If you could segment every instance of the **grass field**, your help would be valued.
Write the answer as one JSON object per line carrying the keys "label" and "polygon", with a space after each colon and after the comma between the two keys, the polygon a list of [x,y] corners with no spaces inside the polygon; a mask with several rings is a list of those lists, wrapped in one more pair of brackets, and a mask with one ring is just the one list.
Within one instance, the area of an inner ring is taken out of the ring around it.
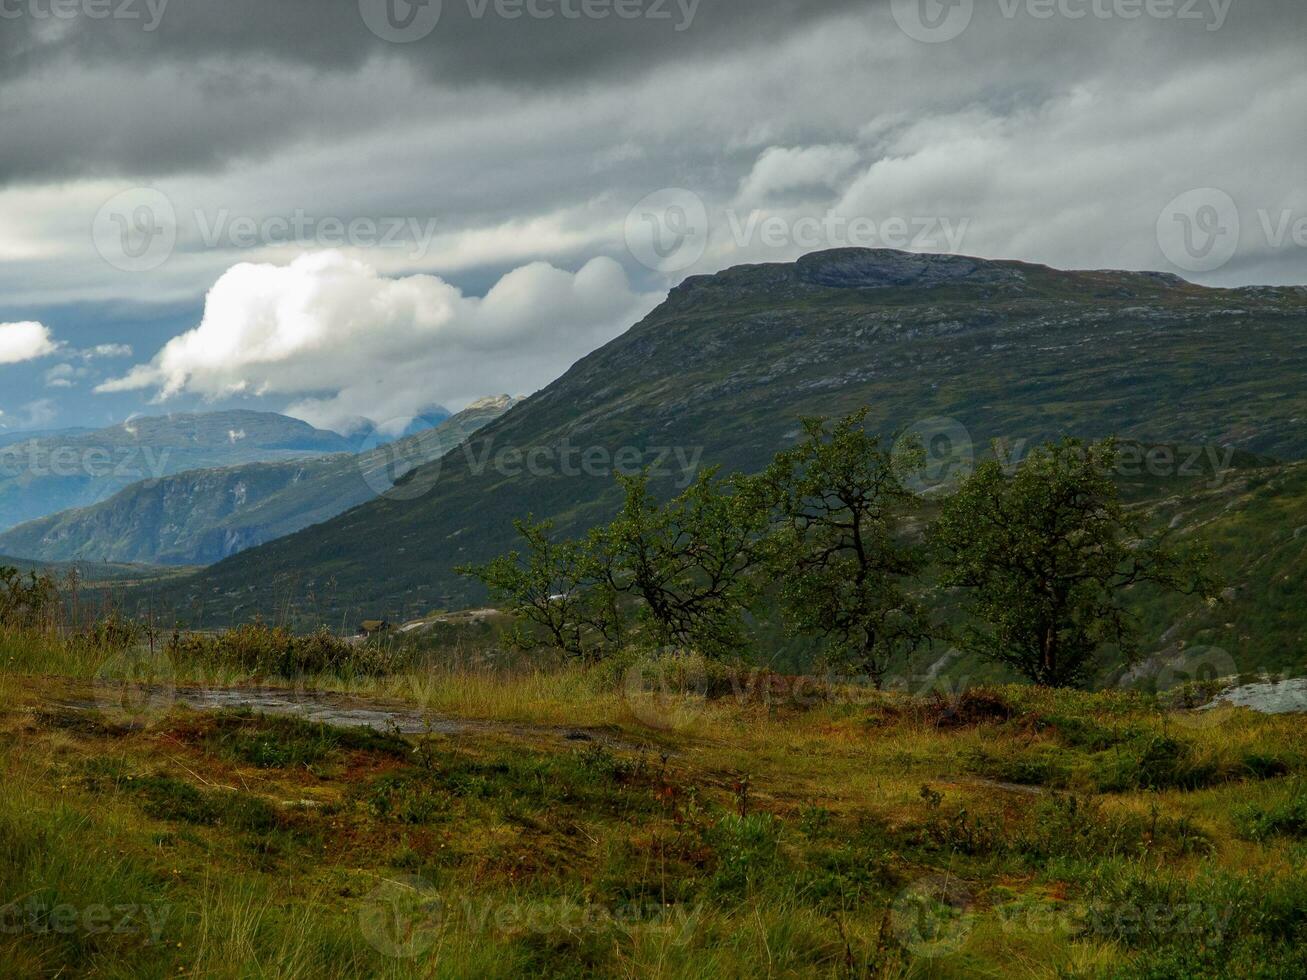
{"label": "grass field", "polygon": [[504,673],[427,671],[376,679],[302,681],[300,686],[431,713],[431,731],[411,737],[240,712],[191,712],[167,695],[200,679],[179,666],[164,692],[133,701],[88,659],[12,636],[0,640],[0,977],[521,977],[1106,977],[1307,976],[1307,743],[1301,718],[1170,710],[1145,695],[1056,693],[1012,686],[921,698],[714,670],[660,686],[618,667]]}

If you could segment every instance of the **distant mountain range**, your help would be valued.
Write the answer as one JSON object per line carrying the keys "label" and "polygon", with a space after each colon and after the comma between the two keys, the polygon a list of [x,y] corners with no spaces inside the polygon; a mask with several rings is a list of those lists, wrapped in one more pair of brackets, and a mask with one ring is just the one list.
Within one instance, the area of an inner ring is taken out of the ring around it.
{"label": "distant mountain range", "polygon": [[140,417],[109,428],[36,434],[0,443],[0,530],[74,507],[84,507],[103,501],[132,484],[194,469],[257,462],[282,461],[352,450],[355,443],[338,433],[317,429],[302,421],[273,413],[236,410],[207,413]]}
{"label": "distant mountain range", "polygon": [[133,484],[104,501],[24,523],[0,535],[0,553],[13,553],[44,561],[80,561],[196,565],[208,564],[335,516],[386,491],[410,469],[439,458],[512,406],[514,400],[506,395],[477,402],[464,411],[431,428],[419,424],[416,434],[392,442],[376,432],[365,439],[366,451],[191,470]]}
{"label": "distant mountain range", "polygon": [[[1160,273],[1065,271],[1016,262],[850,249],[810,255],[795,263],[746,266],[687,280],[653,313],[433,466],[415,471],[387,496],[147,593],[193,623],[220,622],[289,610],[303,622],[364,615],[392,619],[481,602],[485,596],[454,567],[503,552],[514,545],[511,519],[528,514],[556,518],[566,533],[611,517],[617,503],[607,462],[655,466],[659,491],[670,493],[698,460],[751,472],[796,438],[801,415],[839,415],[869,404],[871,424],[884,434],[912,428],[957,450],[966,439],[977,453],[993,438],[1040,440],[1065,434],[1098,437],[1114,434],[1148,443],[1230,447],[1289,460],[1307,459],[1307,288],[1209,289]],[[1266,496],[1229,497],[1230,507],[1257,506],[1257,525],[1274,526]],[[1302,481],[1287,474],[1280,485],[1293,490]]]}

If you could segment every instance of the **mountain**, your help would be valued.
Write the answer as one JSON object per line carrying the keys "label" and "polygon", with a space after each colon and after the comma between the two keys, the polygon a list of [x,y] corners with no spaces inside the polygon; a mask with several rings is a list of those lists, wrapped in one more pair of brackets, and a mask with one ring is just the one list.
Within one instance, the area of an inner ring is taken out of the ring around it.
{"label": "mountain", "polygon": [[343,431],[349,433],[353,439],[373,445],[378,445],[399,440],[436,427],[451,417],[453,413],[441,406],[435,406],[408,420],[400,432],[389,429],[382,431],[372,419],[360,416],[339,427]]}
{"label": "mountain", "polygon": [[[745,266],[686,280],[657,310],[434,466],[416,471],[392,493],[324,523],[236,556],[152,595],[199,624],[288,609],[306,619],[329,613],[395,618],[476,603],[484,597],[453,569],[513,546],[512,519],[529,513],[556,518],[569,533],[611,516],[617,499],[602,461],[658,463],[665,472],[658,486],[670,492],[690,460],[753,471],[797,437],[800,415],[839,415],[870,404],[872,426],[885,434],[915,425],[928,435],[985,446],[992,437],[1037,440],[1069,433],[1094,438],[1114,433],[1140,442],[1224,446],[1287,459],[1307,459],[1307,288],[1209,289],[1164,274],[1108,271],[1062,271],[1024,263],[874,250],[837,250],[808,256],[795,263]],[[595,466],[577,467],[573,450],[589,454]]]}
{"label": "mountain", "polygon": [[87,427],[74,427],[65,429],[49,430],[20,430],[14,431],[0,430],[0,447],[6,446],[35,439],[44,439],[76,436],[95,431]]}
{"label": "mountain", "polygon": [[514,400],[507,395],[480,401],[442,423],[395,442],[385,441],[360,453],[195,470],[134,484],[104,502],[27,522],[0,535],[0,551],[47,561],[81,560],[182,565],[209,564],[256,545],[329,519],[388,490],[407,470],[440,457],[513,406]]}
{"label": "mountain", "polygon": [[204,467],[225,466],[257,461],[286,460],[351,450],[351,442],[335,432],[319,430],[302,421],[273,413],[240,410],[134,418],[110,428],[31,435],[0,447],[0,530],[71,508],[93,505],[137,482]]}
{"label": "mountain", "polygon": [[96,562],[45,562],[0,555],[0,568],[14,568],[24,575],[31,573],[49,574],[65,583],[71,575],[76,574],[80,588],[94,589],[108,588],[111,594],[117,589],[181,575],[187,571],[184,567],[164,567],[151,565]]}

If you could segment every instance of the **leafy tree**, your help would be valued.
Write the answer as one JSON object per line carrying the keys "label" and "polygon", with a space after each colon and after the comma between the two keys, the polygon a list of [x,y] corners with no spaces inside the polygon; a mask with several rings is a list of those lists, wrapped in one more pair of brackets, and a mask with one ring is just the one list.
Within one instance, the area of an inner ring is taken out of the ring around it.
{"label": "leafy tree", "polygon": [[1188,594],[1212,594],[1216,587],[1205,572],[1206,556],[1173,549],[1165,531],[1145,535],[1140,515],[1122,505],[1113,476],[1119,452],[1114,440],[1089,445],[1070,439],[1034,450],[1019,468],[1002,455],[981,465],[948,501],[930,534],[944,568],[943,584],[969,590],[968,612],[983,625],[967,627],[963,644],[988,659],[1010,666],[1038,685],[1060,687],[1086,683],[1102,646],[1115,643],[1129,660],[1137,657],[1135,626],[1124,606],[1125,592],[1144,583]]}
{"label": "leafy tree", "polygon": [[866,408],[831,425],[820,417],[802,420],[806,439],[796,447],[779,454],[760,479],[761,495],[775,511],[779,525],[770,540],[769,566],[781,584],[781,600],[790,632],[817,634],[827,641],[831,658],[881,685],[894,657],[913,651],[930,640],[930,621],[923,607],[911,593],[911,579],[921,571],[920,554],[903,540],[904,519],[916,506],[916,497],[902,480],[924,466],[924,454],[916,444],[897,454],[882,447],[878,438],[865,430]]}
{"label": "leafy tree", "polygon": [[515,629],[508,640],[519,649],[530,650],[545,645],[541,640],[570,656],[590,662],[600,660],[620,644],[623,631],[622,615],[613,593],[607,586],[608,577],[595,554],[585,542],[553,540],[553,522],[533,523],[529,517],[514,524],[525,543],[525,552],[513,551],[482,566],[459,567],[458,573],[476,578],[488,588],[493,602],[504,605],[534,628]]}
{"label": "leafy tree", "polygon": [[60,602],[59,586],[50,575],[32,571],[24,575],[14,568],[5,566],[0,568],[0,625],[23,630],[53,630]]}
{"label": "leafy tree", "polygon": [[753,575],[761,558],[760,540],[767,528],[767,513],[754,501],[754,483],[742,476],[719,482],[716,469],[703,472],[681,495],[661,505],[650,492],[647,474],[617,476],[626,494],[623,507],[615,522],[590,534],[590,551],[605,574],[610,592],[638,599],[659,643],[683,647],[696,647],[707,654],[722,654],[738,648],[743,641],[743,615],[754,595]]}

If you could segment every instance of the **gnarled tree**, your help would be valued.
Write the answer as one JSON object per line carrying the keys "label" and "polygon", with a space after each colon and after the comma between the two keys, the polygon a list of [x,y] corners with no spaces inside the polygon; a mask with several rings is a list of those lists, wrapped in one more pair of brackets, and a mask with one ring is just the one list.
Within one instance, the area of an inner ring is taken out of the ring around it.
{"label": "gnarled tree", "polygon": [[927,613],[912,591],[912,580],[921,570],[920,552],[905,540],[905,519],[916,506],[916,497],[903,480],[924,465],[921,447],[912,444],[897,454],[882,446],[878,437],[865,431],[866,408],[833,424],[817,417],[803,420],[806,439],[793,449],[780,453],[761,477],[762,494],[777,515],[778,525],[770,540],[769,565],[781,587],[781,597],[789,631],[824,636],[832,659],[881,685],[893,661],[930,641],[931,629]]}
{"label": "gnarled tree", "polygon": [[983,463],[947,502],[930,535],[944,570],[943,585],[966,589],[966,609],[979,624],[964,628],[963,645],[988,659],[1009,666],[1038,685],[1057,687],[1076,686],[1089,680],[1100,651],[1109,644],[1118,646],[1127,660],[1136,658],[1136,629],[1124,601],[1128,589],[1147,584],[1188,594],[1212,594],[1216,587],[1205,571],[1205,555],[1172,547],[1167,531],[1145,534],[1140,515],[1122,504],[1113,475],[1119,453],[1114,440],[1091,444],[1071,439],[1037,448],[1021,465],[1002,457]]}
{"label": "gnarled tree", "polygon": [[553,522],[535,522],[529,517],[514,523],[526,546],[525,552],[513,551],[482,566],[465,566],[458,572],[479,579],[489,590],[492,601],[502,605],[525,621],[527,627],[515,629],[508,639],[515,648],[527,650],[549,645],[570,656],[592,663],[603,658],[621,644],[623,632],[622,614],[597,555],[582,542],[553,540]]}

